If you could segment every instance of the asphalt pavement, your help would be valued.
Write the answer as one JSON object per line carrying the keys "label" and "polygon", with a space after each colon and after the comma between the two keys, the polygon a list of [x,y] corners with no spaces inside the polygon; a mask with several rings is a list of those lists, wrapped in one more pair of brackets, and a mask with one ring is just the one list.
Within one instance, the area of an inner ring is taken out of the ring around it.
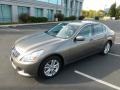
{"label": "asphalt pavement", "polygon": [[8,27],[0,28],[0,90],[120,90],[120,21],[101,21],[107,25],[116,32],[116,39],[115,44],[112,48],[111,52],[108,55],[104,56],[98,54],[91,56],[79,61],[69,65],[65,66],[63,70],[55,77],[51,79],[47,80],[40,80],[33,78],[24,77],[17,74],[17,73],[13,68],[9,59],[11,50],[11,48],[14,44],[15,40],[16,40],[21,37],[29,34],[41,32],[45,31],[51,28],[57,24],[37,25],[20,26],[14,27]]}

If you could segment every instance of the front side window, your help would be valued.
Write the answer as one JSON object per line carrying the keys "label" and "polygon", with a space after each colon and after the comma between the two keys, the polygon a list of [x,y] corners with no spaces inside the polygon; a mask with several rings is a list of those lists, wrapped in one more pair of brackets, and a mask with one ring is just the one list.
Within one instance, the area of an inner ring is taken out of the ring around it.
{"label": "front side window", "polygon": [[90,37],[91,35],[92,27],[93,26],[90,25],[86,26],[83,28],[82,29],[78,35],[85,37]]}
{"label": "front side window", "polygon": [[99,24],[97,24],[92,27],[94,27],[94,31],[93,34],[95,35],[100,34],[104,32],[103,25]]}
{"label": "front side window", "polygon": [[63,24],[60,24],[56,26],[52,29],[46,32],[47,34],[53,36],[66,39],[72,37],[74,33],[78,30],[79,26],[65,23],[61,23]]}

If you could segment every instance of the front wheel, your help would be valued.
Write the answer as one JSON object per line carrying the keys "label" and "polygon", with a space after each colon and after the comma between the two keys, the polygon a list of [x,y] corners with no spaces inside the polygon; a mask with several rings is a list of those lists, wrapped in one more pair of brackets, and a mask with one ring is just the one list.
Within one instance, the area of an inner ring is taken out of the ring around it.
{"label": "front wheel", "polygon": [[108,54],[111,48],[111,43],[109,42],[108,41],[105,45],[103,50],[102,53],[103,54],[105,55]]}
{"label": "front wheel", "polygon": [[40,78],[46,79],[54,77],[60,70],[61,66],[62,66],[61,62],[61,58],[60,58],[57,56],[52,56],[50,57],[49,57],[42,62],[39,68],[38,74]]}

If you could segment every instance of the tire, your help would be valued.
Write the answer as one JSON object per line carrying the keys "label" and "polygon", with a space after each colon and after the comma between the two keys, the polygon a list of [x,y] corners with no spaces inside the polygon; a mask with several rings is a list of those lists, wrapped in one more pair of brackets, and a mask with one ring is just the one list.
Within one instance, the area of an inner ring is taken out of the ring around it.
{"label": "tire", "polygon": [[103,56],[104,55],[106,55],[110,52],[111,46],[112,46],[110,42],[108,41],[105,45],[102,51]]}
{"label": "tire", "polygon": [[44,60],[43,61],[40,65],[38,72],[38,74],[39,78],[43,79],[47,79],[52,78],[58,74],[62,66],[61,58],[57,56],[51,56],[49,57]]}

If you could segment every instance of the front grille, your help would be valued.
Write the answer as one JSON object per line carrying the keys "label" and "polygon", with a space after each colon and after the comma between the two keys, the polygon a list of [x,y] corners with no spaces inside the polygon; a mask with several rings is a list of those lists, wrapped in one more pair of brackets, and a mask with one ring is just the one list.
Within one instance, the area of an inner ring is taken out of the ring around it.
{"label": "front grille", "polygon": [[13,47],[12,52],[13,57],[17,57],[21,54],[14,48]]}

